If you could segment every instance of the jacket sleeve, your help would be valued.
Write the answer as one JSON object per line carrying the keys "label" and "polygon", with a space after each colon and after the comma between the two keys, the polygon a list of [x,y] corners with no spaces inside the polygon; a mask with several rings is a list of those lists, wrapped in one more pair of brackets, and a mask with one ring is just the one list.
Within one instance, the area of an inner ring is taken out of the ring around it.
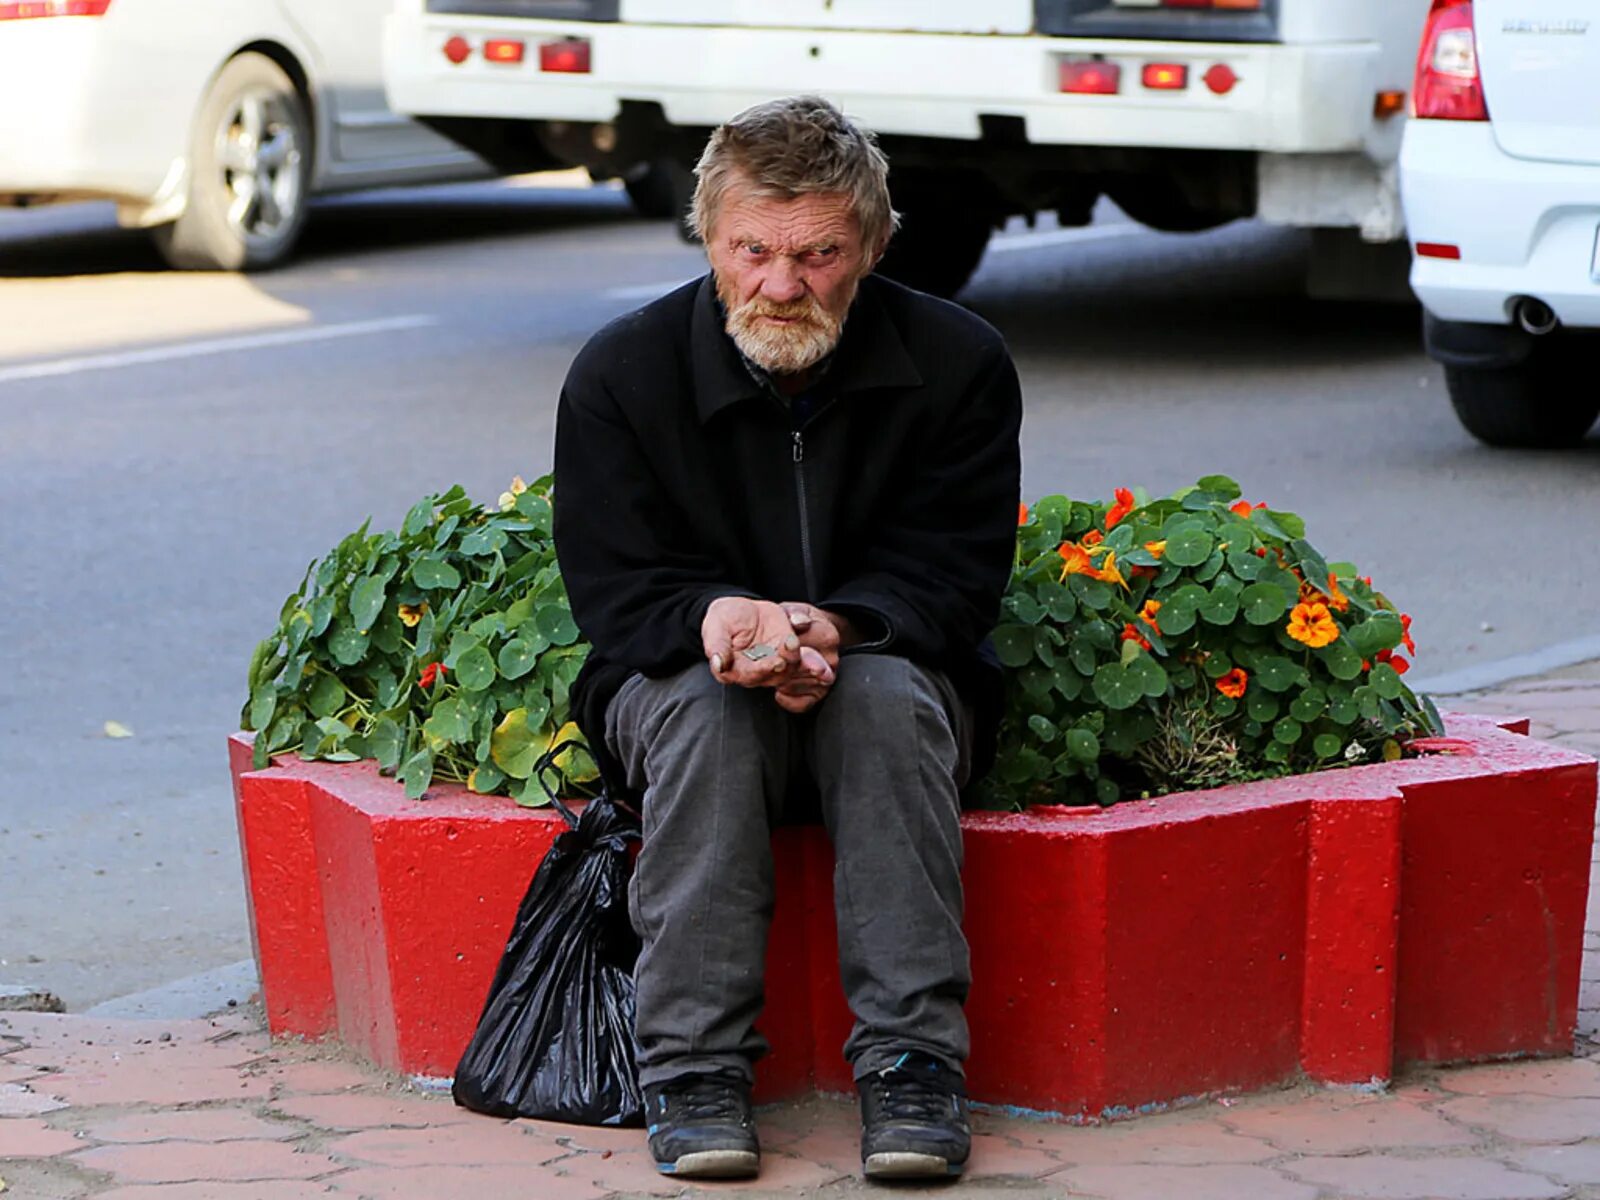
{"label": "jacket sleeve", "polygon": [[703,658],[700,625],[712,600],[724,595],[750,595],[749,590],[723,579],[715,562],[684,543],[685,522],[673,520],[674,505],[665,497],[639,438],[600,379],[579,358],[564,387],[558,405],[555,445],[554,533],[558,558],[574,618],[585,636],[604,658],[656,678],[682,669]]}
{"label": "jacket sleeve", "polygon": [[1020,486],[1020,388],[1013,364],[1002,343],[993,342],[966,395],[941,430],[933,431],[928,452],[860,558],[868,568],[836,589],[821,606],[868,615],[879,638],[856,647],[857,652],[887,652],[938,663],[972,651],[992,632],[1013,565]]}

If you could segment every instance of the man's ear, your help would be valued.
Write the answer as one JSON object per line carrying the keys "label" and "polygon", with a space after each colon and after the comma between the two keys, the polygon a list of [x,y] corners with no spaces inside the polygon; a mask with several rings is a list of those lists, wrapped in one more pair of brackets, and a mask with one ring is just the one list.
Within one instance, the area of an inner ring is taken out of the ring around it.
{"label": "man's ear", "polygon": [[885,235],[867,255],[866,264],[863,275],[870,274],[876,267],[887,250],[891,235]]}

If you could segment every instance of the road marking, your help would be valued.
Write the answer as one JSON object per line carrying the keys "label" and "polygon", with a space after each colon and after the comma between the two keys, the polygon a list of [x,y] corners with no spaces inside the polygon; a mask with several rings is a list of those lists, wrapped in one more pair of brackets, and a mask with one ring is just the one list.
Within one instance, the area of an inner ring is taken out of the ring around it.
{"label": "road marking", "polygon": [[993,238],[988,245],[988,253],[1003,253],[1034,249],[1047,246],[1108,240],[1148,234],[1152,232],[1142,226],[1126,225],[1110,225],[1036,231]]}
{"label": "road marking", "polygon": [[[1035,231],[996,237],[989,244],[988,253],[1006,253],[1056,245],[1093,242],[1145,235],[1154,232],[1141,226],[1129,225],[1112,225]],[[606,299],[631,301],[655,299],[691,280],[685,278],[612,288],[601,293]]]}
{"label": "road marking", "polygon": [[147,349],[64,358],[0,368],[0,384],[35,379],[65,376],[86,372],[210,356],[233,352],[419,328],[437,324],[437,318],[429,315],[414,314],[394,317],[158,346]]}

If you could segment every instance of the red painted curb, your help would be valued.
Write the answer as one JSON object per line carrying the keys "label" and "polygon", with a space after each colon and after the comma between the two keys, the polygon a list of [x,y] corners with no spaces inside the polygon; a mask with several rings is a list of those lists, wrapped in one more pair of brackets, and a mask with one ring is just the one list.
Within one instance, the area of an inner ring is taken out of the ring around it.
{"label": "red painted curb", "polygon": [[[1450,731],[1472,750],[1120,805],[1112,809],[965,815],[967,922],[976,982],[967,1008],[974,1037],[968,1082],[976,1099],[1063,1114],[1115,1114],[1213,1091],[1270,1086],[1301,1076],[1335,1084],[1385,1080],[1400,1065],[1572,1051],[1596,795],[1595,761],[1473,718],[1453,717]],[[256,948],[273,1032],[335,1037],[390,1070],[447,1076],[474,1025],[518,902],[535,865],[563,826],[556,815],[444,786],[411,803],[369,763],[335,765],[281,758],[267,771],[251,771],[245,737],[230,746]],[[851,1087],[840,1051],[851,1022],[840,993],[833,922],[831,850],[820,828],[780,829],[774,840],[779,901],[769,941],[765,1030],[774,1050],[758,1069],[762,1097]]]}

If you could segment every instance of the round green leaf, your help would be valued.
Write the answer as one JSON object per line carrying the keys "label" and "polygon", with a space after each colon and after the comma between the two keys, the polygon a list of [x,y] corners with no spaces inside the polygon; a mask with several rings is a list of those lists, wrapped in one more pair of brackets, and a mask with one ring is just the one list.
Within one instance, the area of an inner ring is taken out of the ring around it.
{"label": "round green leaf", "polygon": [[1170,680],[1166,670],[1150,655],[1142,653],[1128,665],[1127,670],[1138,678],[1145,696],[1155,698],[1164,695],[1168,689]]}
{"label": "round green leaf", "polygon": [[1285,718],[1276,722],[1273,729],[1273,737],[1275,741],[1291,747],[1300,737],[1304,728],[1300,722],[1291,718]]}
{"label": "round green leaf", "polygon": [[1312,744],[1313,750],[1319,759],[1330,759],[1338,756],[1341,752],[1343,744],[1342,739],[1337,735],[1330,733],[1322,733],[1315,737]]}
{"label": "round green leaf", "polygon": [[1055,678],[1055,671],[1041,668],[1037,666],[1029,666],[1021,669],[1018,674],[1018,681],[1026,692],[1037,701],[1048,701]]}
{"label": "round green leaf", "polygon": [[1017,592],[1007,597],[1006,603],[1018,620],[1030,625],[1038,624],[1046,615],[1044,607],[1033,597],[1024,592]]}
{"label": "round green leaf", "polygon": [[1231,581],[1220,581],[1214,585],[1200,609],[1200,616],[1210,624],[1221,626],[1231,625],[1238,616],[1241,594],[1237,584]]}
{"label": "round green leaf", "polygon": [[1120,711],[1132,707],[1145,697],[1145,683],[1143,675],[1117,663],[1107,663],[1098,668],[1094,676],[1093,689],[1096,696],[1107,708]]}
{"label": "round green leaf", "polygon": [[312,685],[306,702],[309,710],[313,715],[319,718],[331,717],[345,705],[346,689],[335,675],[325,672],[319,674]]}
{"label": "round green leaf", "polygon": [[393,771],[398,764],[404,745],[404,734],[399,725],[392,718],[385,716],[377,720],[367,738],[368,750],[377,761],[380,769],[385,772]]}
{"label": "round green leaf", "polygon": [[1209,701],[1211,710],[1219,717],[1227,717],[1232,715],[1237,711],[1238,703],[1236,699],[1218,693]]}
{"label": "round green leaf", "polygon": [[249,728],[258,731],[265,731],[271,722],[277,707],[278,698],[275,686],[270,683],[263,683],[252,693],[249,706],[248,718]]}
{"label": "round green leaf", "polygon": [[1259,626],[1269,625],[1281,619],[1289,608],[1289,599],[1282,589],[1271,583],[1260,581],[1245,587],[1240,599],[1245,618],[1249,623]]}
{"label": "round green leaf", "polygon": [[514,638],[503,645],[497,658],[500,675],[509,680],[516,680],[527,674],[537,664],[539,653],[532,644],[519,638]]}
{"label": "round green leaf", "polygon": [[1052,741],[1057,737],[1059,732],[1054,723],[1042,715],[1034,714],[1028,718],[1028,726],[1031,732],[1043,742],[1048,743]]}
{"label": "round green leaf", "polygon": [[460,586],[461,578],[456,568],[441,558],[429,555],[418,559],[412,569],[412,580],[418,587],[426,589],[454,589]]}
{"label": "round green leaf", "polygon": [[1048,614],[1053,620],[1064,623],[1070,621],[1076,616],[1077,604],[1069,588],[1051,579],[1040,585],[1038,591],[1039,597],[1044,604]]}
{"label": "round green leaf", "polygon": [[1029,665],[1033,660],[1034,642],[1034,631],[1032,627],[1019,624],[1000,625],[992,634],[997,655],[1004,667],[1019,668]]}
{"label": "round green leaf", "polygon": [[1290,706],[1290,715],[1304,723],[1309,723],[1321,715],[1326,705],[1326,697],[1319,689],[1311,688],[1303,692],[1293,700]]}
{"label": "round green leaf", "polygon": [[353,627],[340,623],[335,625],[334,629],[328,640],[328,648],[335,661],[342,666],[353,666],[360,662],[365,655],[369,642],[369,635],[361,632]]}
{"label": "round green leaf", "polygon": [[517,708],[508,712],[495,729],[491,738],[491,756],[495,765],[513,779],[528,779],[540,757],[548,748],[550,738],[529,725],[527,708]]}
{"label": "round green leaf", "polygon": [[399,770],[398,777],[404,786],[406,799],[419,800],[431,783],[434,767],[434,757],[430,751],[423,749],[412,755]]}
{"label": "round green leaf", "polygon": [[429,740],[429,745],[439,749],[448,744],[466,744],[472,740],[472,717],[459,698],[449,698],[439,703],[423,726],[424,737]]}
{"label": "round green leaf", "polygon": [[1194,567],[1206,562],[1213,552],[1214,539],[1209,531],[1194,525],[1187,525],[1173,532],[1167,539],[1165,560],[1180,567]]}
{"label": "round green leaf", "polygon": [[357,629],[370,631],[383,608],[387,584],[386,579],[369,575],[358,581],[351,590],[349,605],[352,620]]}
{"label": "round green leaf", "polygon": [[1251,688],[1246,697],[1246,712],[1253,721],[1262,722],[1273,720],[1281,710],[1278,698],[1268,692]]}
{"label": "round green leaf", "polygon": [[496,669],[494,661],[486,648],[480,643],[462,653],[457,660],[456,671],[457,680],[462,688],[474,692],[483,691],[493,684],[496,677]]}
{"label": "round green leaf", "polygon": [[540,631],[555,645],[562,646],[571,645],[579,639],[579,630],[567,608],[561,605],[551,604],[540,608],[535,617],[535,622]]}
{"label": "round green leaf", "polygon": [[507,780],[505,774],[491,762],[478,764],[469,775],[469,787],[474,793],[487,795],[493,793]]}
{"label": "round green leaf", "polygon": [[1277,692],[1284,692],[1296,685],[1302,678],[1304,673],[1302,668],[1292,661],[1279,655],[1267,655],[1257,661],[1254,680],[1270,691]]}
{"label": "round green leaf", "polygon": [[1065,738],[1066,751],[1073,759],[1081,763],[1095,762],[1100,756],[1100,742],[1093,732],[1080,728],[1067,731]]}
{"label": "round green leaf", "polygon": [[1369,676],[1369,684],[1382,699],[1395,700],[1400,697],[1403,686],[1399,675],[1392,666],[1386,663],[1374,664]]}
{"label": "round green leaf", "polygon": [[1346,638],[1340,638],[1329,644],[1314,651],[1335,679],[1347,681],[1356,679],[1362,671],[1361,657]]}

